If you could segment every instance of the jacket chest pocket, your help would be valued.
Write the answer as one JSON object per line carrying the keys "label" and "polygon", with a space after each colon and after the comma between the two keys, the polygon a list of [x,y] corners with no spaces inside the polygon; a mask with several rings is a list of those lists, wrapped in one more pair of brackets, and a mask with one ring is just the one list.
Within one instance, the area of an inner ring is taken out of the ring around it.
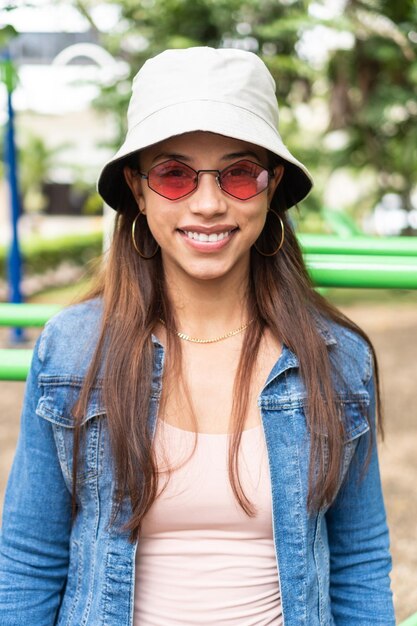
{"label": "jacket chest pocket", "polygon": [[[301,396],[297,398],[283,398],[271,396],[260,403],[272,475],[277,476],[286,476],[287,480],[283,489],[290,502],[292,489],[300,495],[300,502],[305,503],[307,499],[310,467],[311,439],[312,435],[308,423],[305,397]],[[341,486],[352,462],[358,462],[355,458],[355,452],[360,442],[368,438],[369,425],[367,416],[369,409],[369,395],[366,392],[337,397],[339,418],[344,424],[344,437],[343,444],[340,449],[340,460],[338,485]],[[326,436],[316,432],[322,450],[324,465],[324,471],[328,471],[329,451],[328,440]],[[320,468],[318,460],[313,470],[316,480],[320,475]]]}
{"label": "jacket chest pocket", "polygon": [[[341,452],[339,479],[338,484],[340,488],[345,479],[350,466],[352,462],[359,462],[354,457],[357,447],[370,430],[369,422],[367,417],[369,409],[369,399],[367,395],[359,395],[338,399],[339,417],[344,426],[344,437],[343,446]],[[322,442],[326,467],[328,462],[329,452],[327,437],[323,437]]]}
{"label": "jacket chest pocket", "polygon": [[[41,417],[52,423],[57,452],[61,467],[68,489],[72,491],[75,419],[73,409],[82,387],[83,379],[79,378],[40,376],[39,383],[43,392],[35,412]],[[91,393],[86,412],[82,419],[82,425],[77,467],[77,480],[80,487],[96,481],[102,469],[104,452],[107,439],[107,430],[104,426],[105,410],[101,400],[100,387],[95,387]]]}

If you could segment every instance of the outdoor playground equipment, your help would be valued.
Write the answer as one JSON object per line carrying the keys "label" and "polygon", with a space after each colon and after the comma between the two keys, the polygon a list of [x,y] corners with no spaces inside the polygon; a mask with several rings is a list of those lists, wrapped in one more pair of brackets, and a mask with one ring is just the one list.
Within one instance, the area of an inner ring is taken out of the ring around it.
{"label": "outdoor playground equipment", "polygon": [[[299,238],[308,268],[316,287],[383,288],[410,290],[417,289],[417,238],[407,237],[374,238],[362,236],[350,236],[345,238],[329,235],[301,235]],[[0,326],[16,328],[43,326],[50,317],[60,310],[60,306],[48,305],[0,303]],[[0,380],[20,381],[25,380],[30,366],[32,350],[24,349],[0,349]],[[398,626],[417,626],[417,612],[403,622]]]}

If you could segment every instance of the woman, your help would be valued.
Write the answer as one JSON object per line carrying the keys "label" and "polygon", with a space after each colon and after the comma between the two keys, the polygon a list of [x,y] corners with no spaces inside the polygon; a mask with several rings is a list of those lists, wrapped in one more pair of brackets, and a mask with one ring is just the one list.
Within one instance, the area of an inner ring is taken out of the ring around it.
{"label": "woman", "polygon": [[277,132],[278,112],[272,77],[258,56],[238,50],[194,48],[167,51],[146,62],[134,81],[126,141],[100,174],[98,188],[105,201],[118,212],[112,245],[97,288],[86,301],[65,310],[48,323],[36,347],[28,383],[19,443],[6,497],[0,560],[0,620],[1,624],[144,626],[215,624],[309,626],[394,624],[389,578],[390,562],[387,530],[379,476],[375,436],[374,355],[367,337],[314,291],[285,211],[308,194],[312,184],[308,170],[291,155]]}

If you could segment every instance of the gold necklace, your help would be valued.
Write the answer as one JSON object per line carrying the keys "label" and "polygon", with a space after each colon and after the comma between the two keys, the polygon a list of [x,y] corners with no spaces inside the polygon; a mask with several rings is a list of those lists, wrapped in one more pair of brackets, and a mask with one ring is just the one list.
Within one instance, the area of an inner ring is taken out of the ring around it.
{"label": "gold necklace", "polygon": [[[191,337],[184,333],[180,332],[176,332],[176,334],[180,339],[191,342],[196,343],[205,344],[218,342],[224,340],[228,338],[236,335],[242,332],[248,328],[250,324],[252,324],[254,320],[253,317],[250,321],[245,324],[234,330],[224,334],[218,337],[209,339],[202,339]],[[159,317],[159,321],[166,327],[165,321],[160,318]]]}

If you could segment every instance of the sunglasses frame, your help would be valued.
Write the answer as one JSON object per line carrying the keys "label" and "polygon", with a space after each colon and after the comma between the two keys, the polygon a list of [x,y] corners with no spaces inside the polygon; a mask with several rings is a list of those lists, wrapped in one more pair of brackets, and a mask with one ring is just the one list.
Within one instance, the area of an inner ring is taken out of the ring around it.
{"label": "sunglasses frame", "polygon": [[[155,193],[166,199],[174,202],[183,198],[193,193],[198,189],[199,179],[199,175],[202,173],[216,173],[216,181],[218,186],[223,192],[237,200],[244,201],[248,200],[258,195],[267,189],[270,181],[274,175],[274,170],[263,166],[249,159],[241,159],[227,166],[221,170],[215,169],[206,169],[196,170],[187,164],[175,159],[169,159],[152,167],[147,174],[137,170],[137,173],[141,179],[147,180],[148,187]],[[170,162],[178,163],[193,171],[196,176],[196,186],[190,191],[182,195],[175,198],[169,198],[149,185],[149,175],[153,169]],[[224,189],[221,184],[221,176],[223,172],[236,165],[243,162],[255,165],[268,173],[268,180],[267,184],[264,188],[252,195],[245,198],[238,197]]]}

